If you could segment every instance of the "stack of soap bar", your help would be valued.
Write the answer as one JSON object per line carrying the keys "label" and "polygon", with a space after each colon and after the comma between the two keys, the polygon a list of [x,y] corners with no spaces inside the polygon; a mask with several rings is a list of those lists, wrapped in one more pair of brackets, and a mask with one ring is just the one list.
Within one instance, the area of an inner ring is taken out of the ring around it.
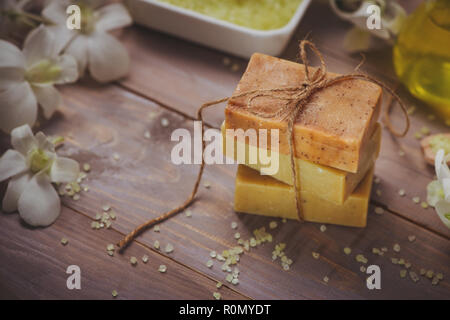
{"label": "stack of soap bar", "polygon": [[[235,211],[262,215],[294,219],[298,219],[295,200],[294,188],[275,179],[269,176],[260,175],[257,171],[243,165],[239,165],[236,178],[234,207]],[[356,227],[365,227],[366,223],[368,206],[370,196],[373,174],[373,169],[370,169],[353,193],[348,198],[341,206],[333,202],[325,200],[318,195],[307,191],[301,191],[300,198],[302,214],[305,221],[325,223]]]}
{"label": "stack of soap bar", "polygon": [[[362,227],[366,224],[367,210],[375,161],[379,153],[381,140],[381,128],[377,121],[380,111],[382,90],[378,85],[357,79],[338,82],[315,93],[302,108],[293,124],[294,158],[299,186],[299,196],[302,216],[307,221]],[[248,104],[248,96],[230,99],[225,110],[225,121],[222,129],[225,154],[236,159],[240,163],[236,180],[235,211],[298,219],[295,201],[287,125],[287,118],[276,114],[286,101],[264,95],[252,100],[252,105]],[[261,54],[254,54],[250,60],[247,68],[234,93],[236,95],[254,90],[301,86],[305,79],[305,67],[300,64]],[[270,158],[278,158],[279,162],[278,170],[269,176],[262,174],[267,172],[262,160],[250,161],[249,156],[253,153],[259,155],[261,150],[267,152]],[[237,131],[246,132],[252,130],[257,139],[250,139],[245,134],[240,136]],[[271,137],[276,131],[279,137],[277,145],[271,141]],[[238,159],[238,148],[245,149],[245,157]],[[339,75],[328,72],[326,78],[332,78]],[[316,68],[310,68],[310,74],[314,74]],[[233,142],[234,147],[230,148],[229,142]]]}
{"label": "stack of soap bar", "polygon": [[[313,95],[302,109],[295,122],[294,129],[295,157],[341,170],[355,173],[359,171],[363,162],[364,155],[368,153],[369,141],[375,129],[380,110],[380,105],[382,90],[378,85],[366,81],[353,79],[340,82],[328,87]],[[247,68],[233,95],[258,89],[269,89],[301,85],[305,80],[304,65],[261,54],[254,54],[251,58]],[[289,146],[286,119],[261,117],[248,111],[248,96],[230,100],[225,110],[225,123],[226,129],[279,129],[279,152],[283,154],[289,154]],[[256,110],[274,113],[281,108],[284,102],[270,97],[261,97],[253,100],[252,107]],[[328,78],[336,77],[338,74],[327,73]],[[310,73],[314,74],[315,68],[310,68]],[[267,148],[271,148],[269,140]]]}
{"label": "stack of soap bar", "polygon": [[[364,158],[363,164],[358,172],[353,173],[317,164],[295,157],[297,177],[302,190],[317,194],[326,200],[341,204],[347,199],[374,164],[380,150],[381,142],[381,127],[378,123],[369,143],[368,151]],[[238,162],[261,172],[261,168],[266,168],[273,166],[273,161],[278,161],[278,170],[270,176],[289,185],[293,185],[292,172],[289,155],[279,153],[269,150],[268,156],[272,162],[268,164],[261,161],[259,157],[260,152],[259,148],[239,139],[243,136],[227,134],[225,130],[225,125],[222,125],[223,147],[223,152],[226,156],[237,160]],[[238,150],[242,150],[243,156],[242,161],[239,161]],[[253,152],[256,158],[256,162],[252,162],[250,156]]]}

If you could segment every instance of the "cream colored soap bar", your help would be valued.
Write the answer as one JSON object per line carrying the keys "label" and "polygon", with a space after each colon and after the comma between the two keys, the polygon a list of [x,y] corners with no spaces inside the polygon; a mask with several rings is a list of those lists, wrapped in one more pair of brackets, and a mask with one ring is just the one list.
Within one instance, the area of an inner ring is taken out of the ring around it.
{"label": "cream colored soap bar", "polygon": [[[381,140],[381,127],[378,123],[371,138],[360,170],[356,173],[352,173],[317,164],[297,158],[295,158],[300,187],[301,190],[315,194],[321,198],[339,204],[343,204],[365,176],[366,174],[374,164],[380,150]],[[225,126],[222,124],[222,130],[224,153],[229,158],[238,159],[237,155],[239,148],[246,153],[240,162],[256,170],[261,171],[261,168],[267,168],[275,165],[272,163],[278,159],[278,170],[270,176],[289,185],[293,185],[292,172],[290,165],[290,156],[285,154],[272,152],[269,154],[273,162],[266,165],[261,164],[258,156],[255,163],[251,163],[249,154],[253,153],[257,156],[259,153],[259,148],[243,141],[243,137],[239,138],[225,133]],[[234,138],[235,143],[227,148],[227,140],[232,142]]]}
{"label": "cream colored soap bar", "polygon": [[[353,79],[340,82],[323,89],[311,96],[307,103],[302,109],[295,122],[293,131],[296,157],[323,165],[355,173],[361,170],[361,166],[368,142],[374,131],[379,114],[382,89],[377,85],[366,81]],[[289,147],[287,127],[287,119],[280,116],[274,117],[257,115],[251,111],[263,111],[274,116],[287,101],[265,96],[253,100],[250,111],[248,104],[248,96],[230,99],[225,111],[226,129],[271,129],[275,128],[280,130],[279,153],[289,154]],[[304,65],[261,54],[255,53],[251,58],[247,68],[234,93],[236,95],[254,90],[301,86],[305,79],[305,72]],[[338,74],[328,73],[326,78],[333,78]],[[310,74],[314,74],[315,68],[311,68]]]}
{"label": "cream colored soap bar", "polygon": [[[236,178],[234,210],[236,211],[267,216],[280,217],[298,220],[297,211],[295,205],[294,191],[293,187],[278,181],[268,176],[262,176],[257,171],[243,165],[239,165]],[[373,168],[371,168],[354,192],[349,197],[342,205],[338,205],[332,202],[323,200],[316,194],[310,192],[302,191],[300,196],[302,213],[305,221],[334,224],[347,226],[360,227],[365,227],[373,175]],[[324,185],[324,189],[328,187]]]}

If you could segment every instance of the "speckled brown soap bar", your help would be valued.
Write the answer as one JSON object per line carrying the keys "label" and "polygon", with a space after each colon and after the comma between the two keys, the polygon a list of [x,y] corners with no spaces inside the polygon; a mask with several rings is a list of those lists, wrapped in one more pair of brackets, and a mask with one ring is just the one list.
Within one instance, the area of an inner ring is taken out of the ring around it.
{"label": "speckled brown soap bar", "polygon": [[[368,142],[375,128],[380,111],[382,89],[375,84],[360,80],[347,80],[333,85],[320,91],[312,96],[297,118],[294,126],[295,146],[295,157],[350,172],[358,172],[365,154],[370,145]],[[266,89],[302,85],[305,76],[304,65],[261,54],[256,53],[251,58],[247,68],[234,93],[234,95],[256,89]],[[266,118],[255,115],[246,110],[247,102],[247,97],[241,97],[229,101],[225,111],[225,128],[230,129],[279,129],[280,136],[279,153],[289,154],[289,146],[287,134],[287,120],[276,118]],[[261,97],[253,101],[253,107],[260,110],[273,111],[281,107],[284,102],[270,97]],[[338,74],[328,73],[326,77],[331,78]],[[269,137],[267,146],[271,148]],[[311,73],[315,72],[315,68],[311,68]]]}

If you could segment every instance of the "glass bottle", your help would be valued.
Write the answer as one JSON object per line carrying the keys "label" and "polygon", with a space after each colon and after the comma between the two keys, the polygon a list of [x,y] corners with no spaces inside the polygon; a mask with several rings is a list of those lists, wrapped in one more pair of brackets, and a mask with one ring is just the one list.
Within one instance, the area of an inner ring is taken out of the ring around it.
{"label": "glass bottle", "polygon": [[423,101],[436,110],[448,125],[450,125],[450,0],[429,0],[423,2],[406,20],[402,27],[393,50],[393,57],[396,75],[414,96]]}

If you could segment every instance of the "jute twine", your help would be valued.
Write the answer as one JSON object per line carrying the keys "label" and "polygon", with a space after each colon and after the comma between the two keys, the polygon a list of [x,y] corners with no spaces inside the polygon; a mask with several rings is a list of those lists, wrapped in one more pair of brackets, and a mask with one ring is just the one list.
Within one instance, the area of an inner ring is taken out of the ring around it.
{"label": "jute twine", "polygon": [[[302,40],[299,46],[301,62],[305,65],[305,78],[303,83],[298,86],[294,86],[266,89],[258,89],[245,92],[221,99],[205,103],[197,110],[197,119],[202,122],[202,132],[204,131],[203,112],[206,108],[234,99],[242,97],[249,97],[245,107],[249,112],[257,116],[265,118],[279,118],[283,120],[287,120],[289,141],[290,163],[292,174],[296,205],[299,220],[303,222],[303,218],[300,205],[299,192],[300,188],[296,173],[293,127],[296,119],[303,108],[308,102],[312,95],[323,89],[339,82],[355,79],[362,79],[376,84],[388,91],[393,98],[398,102],[405,116],[406,121],[406,125],[404,130],[400,132],[395,130],[390,120],[389,113],[385,113],[385,123],[390,132],[395,136],[402,137],[406,135],[410,125],[407,109],[400,98],[391,88],[380,81],[369,76],[358,72],[359,66],[355,68],[355,72],[345,75],[338,76],[330,79],[326,79],[327,70],[325,62],[321,53],[311,41],[307,40]],[[122,239],[118,244],[119,248],[125,248],[135,237],[148,228],[168,219],[189,207],[193,202],[199,187],[205,164],[203,154],[205,147],[205,142],[202,138],[202,160],[195,184],[190,195],[183,204],[163,214],[140,225]],[[270,97],[284,102],[280,108],[274,112],[259,110],[253,106],[253,101],[261,97]],[[313,74],[310,73],[306,50],[307,45],[320,60],[320,65]]]}

